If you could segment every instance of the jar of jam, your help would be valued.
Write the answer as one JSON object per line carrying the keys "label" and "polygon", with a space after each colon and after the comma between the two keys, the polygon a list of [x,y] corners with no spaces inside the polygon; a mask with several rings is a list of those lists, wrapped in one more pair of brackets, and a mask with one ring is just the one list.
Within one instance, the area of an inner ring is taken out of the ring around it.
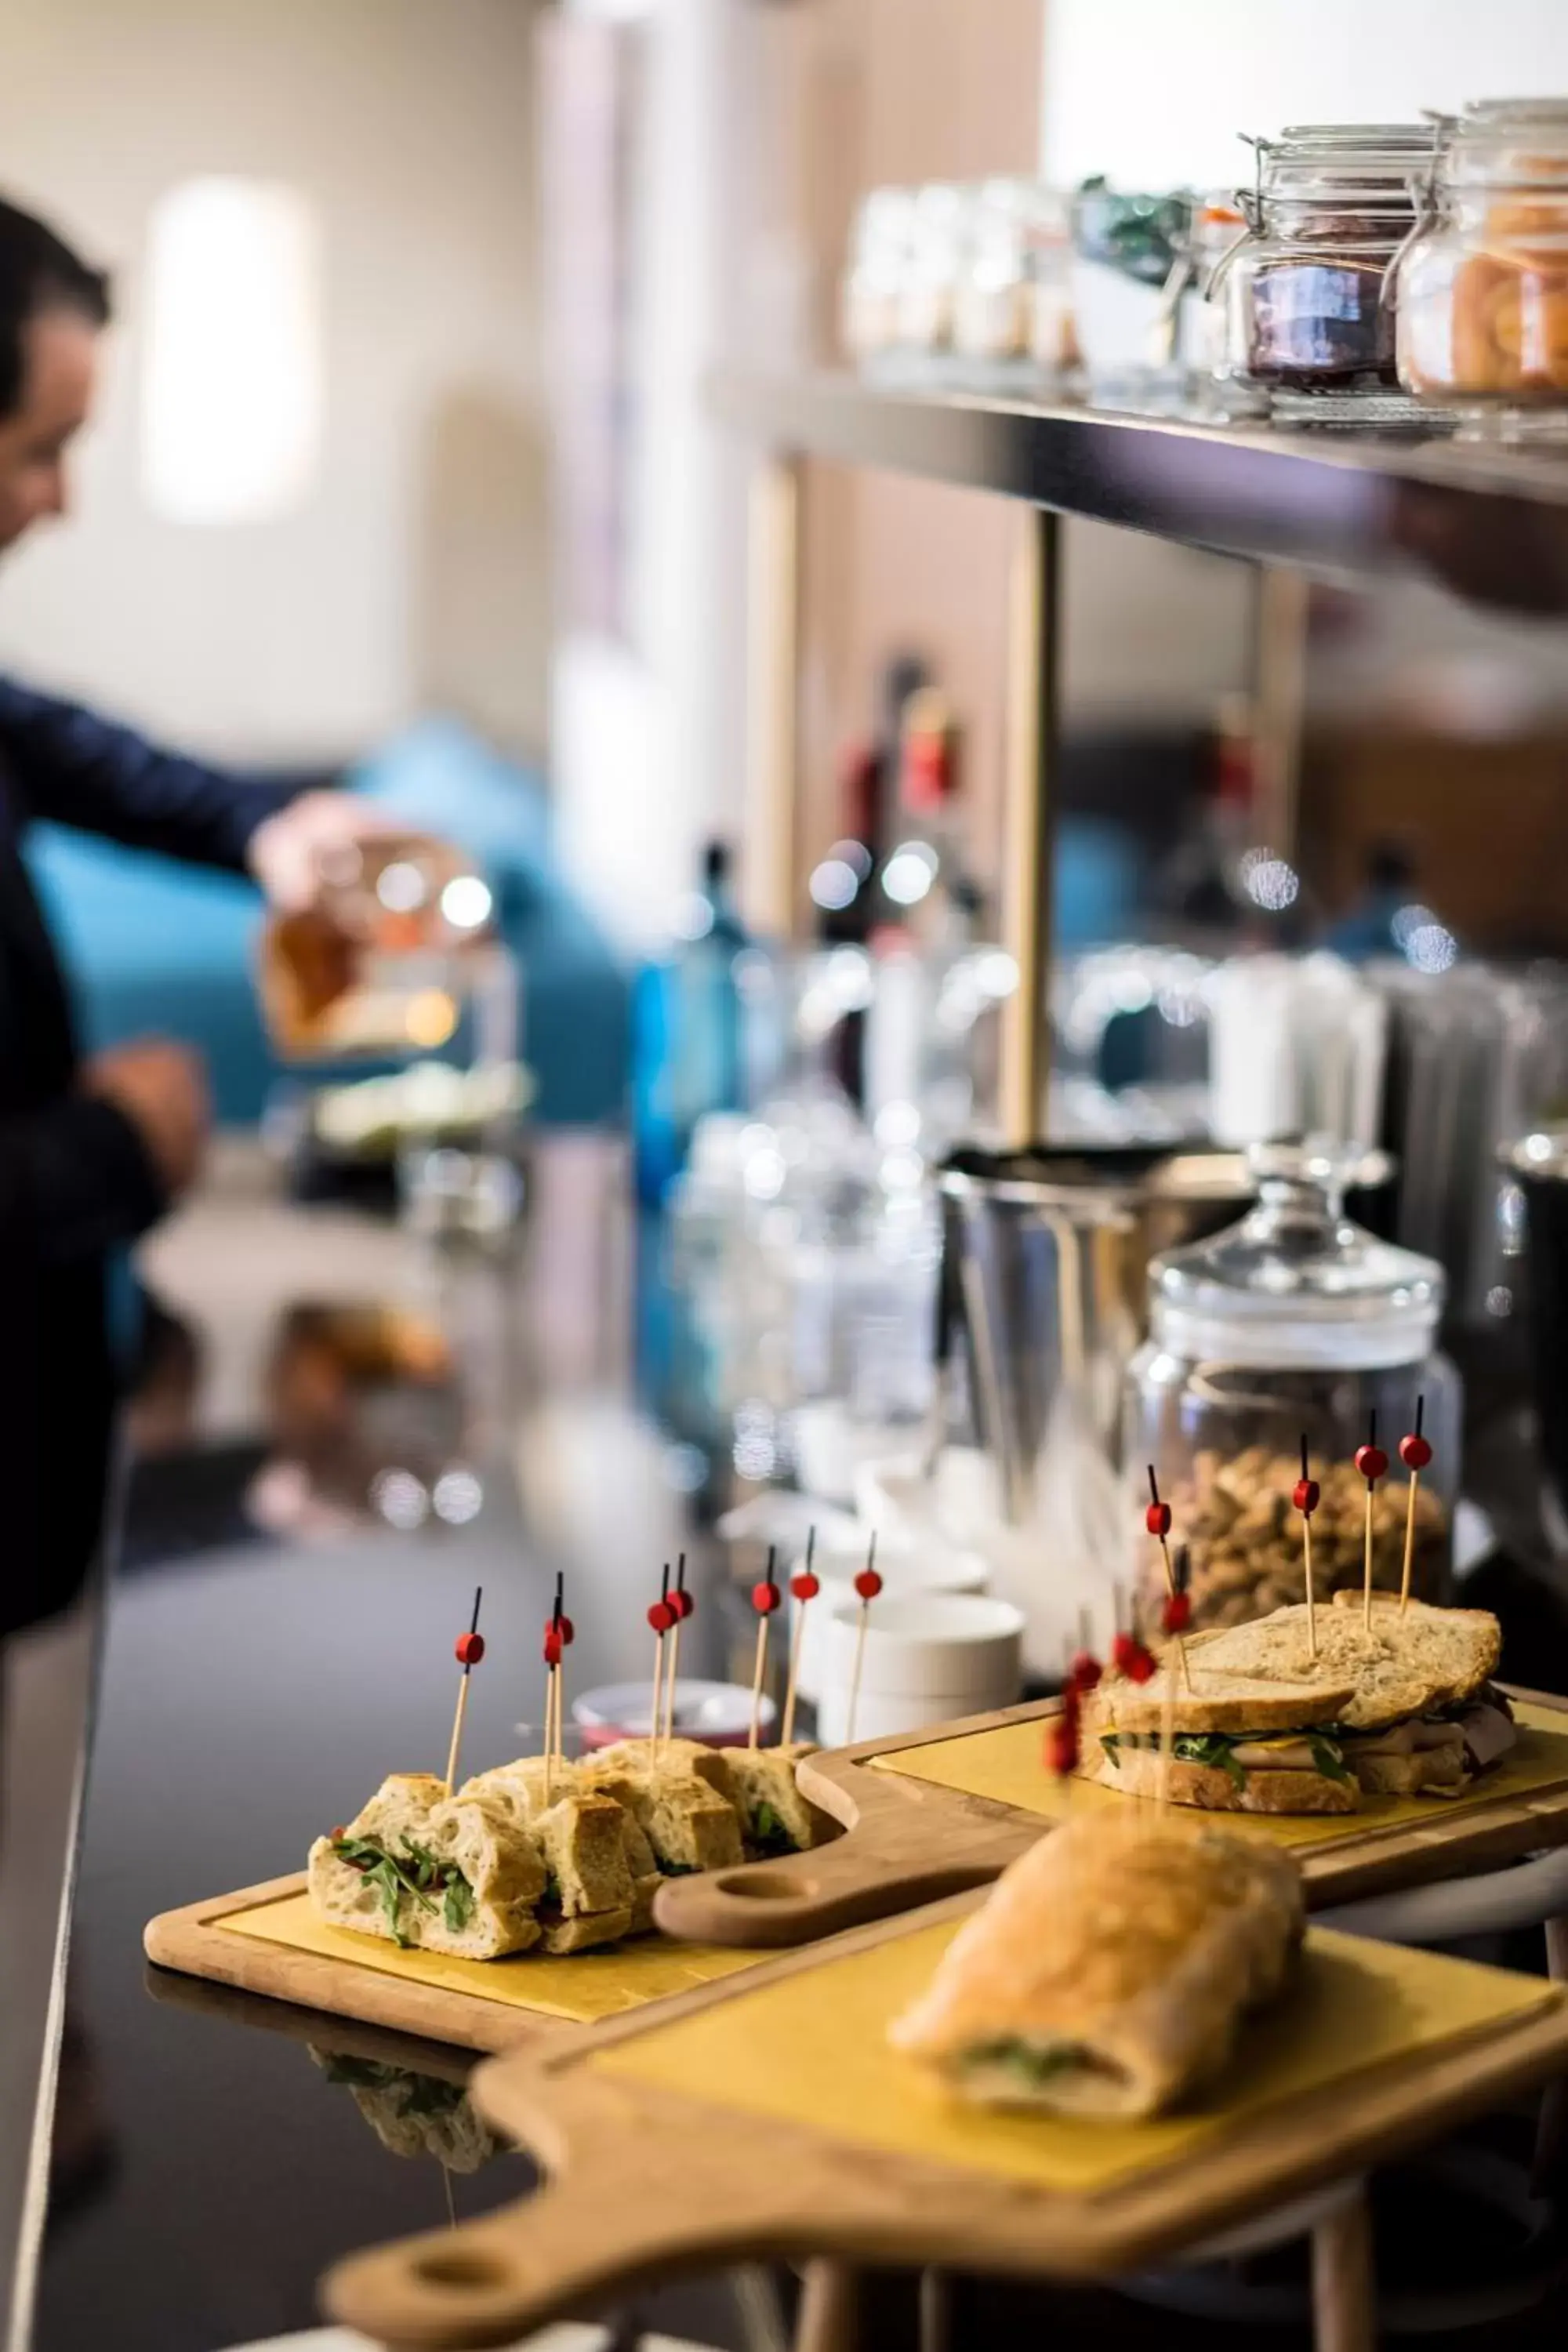
{"label": "jar of jam", "polygon": [[1568,100],[1480,101],[1444,126],[1424,225],[1397,265],[1400,382],[1426,408],[1456,415],[1467,436],[1508,441],[1568,439]]}
{"label": "jar of jam", "polygon": [[1224,384],[1248,389],[1277,415],[1364,422],[1406,413],[1398,387],[1390,268],[1418,226],[1418,194],[1430,178],[1436,131],[1433,125],[1296,126],[1275,142],[1257,142],[1257,186],[1238,196],[1249,230],[1222,263],[1210,284],[1210,300],[1223,305],[1222,358],[1216,373]]}

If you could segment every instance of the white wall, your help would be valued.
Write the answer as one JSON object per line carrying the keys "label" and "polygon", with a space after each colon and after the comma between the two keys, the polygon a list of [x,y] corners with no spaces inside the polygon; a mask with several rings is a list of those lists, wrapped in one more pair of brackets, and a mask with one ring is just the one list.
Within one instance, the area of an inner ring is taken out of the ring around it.
{"label": "white wall", "polygon": [[1232,184],[1249,176],[1239,131],[1271,133],[1291,122],[1410,120],[1424,107],[1453,111],[1468,98],[1568,91],[1568,8],[1563,0],[1047,0],[1041,148],[1046,173],[1069,184],[1101,170],[1125,186]]}
{"label": "white wall", "polygon": [[[0,43],[0,189],[46,213],[115,272],[121,314],[102,420],[81,456],[78,515],[17,552],[0,573],[0,663],[74,690],[216,755],[330,760],[373,741],[429,699],[458,704],[512,740],[538,739],[543,725],[542,464],[535,407],[530,0],[8,0]],[[320,210],[324,243],[328,416],[319,481],[299,513],[267,524],[205,530],[167,524],[146,510],[137,472],[137,271],[148,207],[171,183],[214,171],[281,178],[301,188]],[[476,466],[495,494],[475,495]]]}

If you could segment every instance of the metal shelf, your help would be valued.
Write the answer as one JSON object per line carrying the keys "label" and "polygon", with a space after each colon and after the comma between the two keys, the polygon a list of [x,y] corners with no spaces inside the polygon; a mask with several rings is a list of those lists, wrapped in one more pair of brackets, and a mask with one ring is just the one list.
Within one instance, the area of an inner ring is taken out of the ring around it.
{"label": "metal shelf", "polygon": [[830,373],[783,380],[723,373],[711,386],[717,415],[774,452],[925,477],[1025,501],[1043,509],[1138,530],[1180,544],[1346,582],[1399,575],[1432,578],[1471,603],[1541,614],[1568,612],[1568,456],[1456,445],[1443,435],[1378,435],[1200,423],[957,392],[895,389]]}

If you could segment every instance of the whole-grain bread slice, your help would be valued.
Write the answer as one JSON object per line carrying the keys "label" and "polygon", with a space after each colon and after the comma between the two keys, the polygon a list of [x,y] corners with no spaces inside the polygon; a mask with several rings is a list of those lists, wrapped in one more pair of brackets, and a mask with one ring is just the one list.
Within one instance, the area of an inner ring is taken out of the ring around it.
{"label": "whole-grain bread slice", "polygon": [[1141,1685],[1115,1670],[1106,1673],[1083,1706],[1085,1738],[1109,1731],[1157,1735],[1163,1731],[1170,1675],[1175,1676],[1172,1727],[1176,1733],[1269,1734],[1338,1722],[1354,1692],[1354,1684],[1344,1678],[1326,1679],[1320,1675],[1308,1682],[1211,1671],[1205,1667],[1196,1643],[1188,1643],[1187,1674],[1169,1660],[1153,1678]]}
{"label": "whole-grain bread slice", "polygon": [[1187,1644],[1194,1681],[1247,1676],[1285,1684],[1346,1680],[1352,1685],[1351,1697],[1334,1719],[1356,1729],[1372,1729],[1463,1703],[1486,1685],[1500,1656],[1500,1628],[1489,1612],[1438,1609],[1413,1600],[1402,1612],[1397,1596],[1374,1596],[1370,1632],[1364,1622],[1363,1595],[1346,1591],[1335,1595],[1335,1605],[1315,1611],[1318,1657],[1312,1661],[1306,1604],[1291,1604],[1251,1623],[1200,1634]]}

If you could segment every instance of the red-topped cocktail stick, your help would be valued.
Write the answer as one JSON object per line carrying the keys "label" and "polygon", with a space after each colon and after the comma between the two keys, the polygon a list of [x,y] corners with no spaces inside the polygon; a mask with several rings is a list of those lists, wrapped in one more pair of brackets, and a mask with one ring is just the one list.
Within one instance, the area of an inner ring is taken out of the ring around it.
{"label": "red-topped cocktail stick", "polygon": [[1184,1544],[1178,1548],[1172,1571],[1172,1586],[1162,1605],[1162,1628],[1167,1639],[1173,1644],[1176,1659],[1181,1668],[1184,1685],[1190,1693],[1191,1684],[1184,1636],[1191,1625],[1192,1611],[1190,1593],[1190,1548]]}
{"label": "red-topped cocktail stick", "polygon": [[854,1742],[870,1602],[883,1591],[883,1579],[875,1567],[877,1535],[874,1529],[869,1538],[866,1566],[854,1577],[854,1587],[860,1602],[847,1721],[847,1745]]}
{"label": "red-topped cocktail stick", "polygon": [[1415,1428],[1402,1439],[1398,1448],[1400,1459],[1409,1473],[1406,1521],[1400,1596],[1401,1612],[1407,1607],[1410,1592],[1419,1481],[1421,1473],[1432,1461],[1432,1447],[1423,1435],[1424,1395],[1417,1394]]}
{"label": "red-topped cocktail stick", "polygon": [[477,1630],[483,1586],[477,1588],[469,1629],[458,1637],[455,1645],[455,1655],[462,1670],[445,1778],[446,1795],[450,1799],[456,1786],[459,1754],[465,1720],[471,1668],[484,1657],[486,1644]]}
{"label": "red-topped cocktail stick", "polygon": [[787,1747],[793,1742],[800,1661],[807,1605],[820,1591],[820,1582],[813,1569],[816,1528],[810,1527],[804,1567],[790,1579],[790,1593],[796,1605],[791,1643],[785,1697],[780,1743]]}
{"label": "red-topped cocktail stick", "polygon": [[770,1546],[765,1576],[752,1586],[752,1601],[758,1622],[748,1747],[756,1750],[760,1742],[760,1716],[765,1671],[770,1619],[782,1604],[782,1591],[774,1578],[776,1548]]}
{"label": "red-topped cocktail stick", "polygon": [[1310,1476],[1308,1437],[1303,1431],[1300,1437],[1300,1455],[1301,1474],[1292,1491],[1292,1506],[1301,1515],[1304,1552],[1304,1580],[1310,1659],[1315,1662],[1319,1656],[1315,1622],[1315,1599],[1311,1544],[1311,1518],[1319,1506],[1321,1496],[1320,1485]]}
{"label": "red-topped cocktail stick", "polygon": [[1146,1530],[1159,1541],[1164,1570],[1167,1594],[1173,1594],[1176,1588],[1168,1540],[1172,1524],[1172,1513],[1169,1505],[1163,1501],[1159,1494],[1154,1465],[1150,1463],[1147,1472],[1151,1500],[1144,1513]]}
{"label": "red-topped cocktail stick", "polygon": [[1357,1448],[1353,1458],[1356,1470],[1365,1482],[1366,1490],[1363,1545],[1363,1630],[1371,1634],[1373,1583],[1373,1500],[1375,1486],[1388,1470],[1388,1456],[1376,1444],[1377,1413],[1373,1407],[1369,1413],[1369,1433],[1367,1442]]}
{"label": "red-topped cocktail stick", "polygon": [[666,1637],[679,1621],[669,1601],[669,1567],[667,1561],[663,1566],[660,1596],[647,1611],[647,1622],[655,1636],[655,1645],[650,1717],[650,1755],[657,1756],[663,1696],[663,1670]]}
{"label": "red-topped cocktail stick", "polygon": [[1100,1681],[1103,1670],[1090,1645],[1089,1612],[1085,1608],[1079,1612],[1079,1645],[1068,1662],[1067,1682],[1081,1695],[1093,1690]]}
{"label": "red-topped cocktail stick", "polygon": [[[667,1594],[673,1620],[664,1715],[664,1737],[666,1740],[673,1737],[681,1626],[695,1612],[695,1600],[686,1588],[686,1554],[683,1550],[679,1557],[676,1585]],[[658,1736],[658,1717],[656,1713],[655,1736]]]}
{"label": "red-topped cocktail stick", "polygon": [[552,1801],[554,1773],[563,1764],[562,1669],[564,1653],[574,1639],[574,1627],[563,1610],[563,1574],[558,1571],[553,1605],[545,1627],[542,1654],[547,1669],[545,1747],[546,1769],[546,1803]]}
{"label": "red-topped cocktail stick", "polygon": [[1133,1622],[1126,1631],[1120,1624],[1123,1603],[1123,1590],[1119,1584],[1113,1588],[1113,1603],[1116,1619],[1111,1652],[1112,1664],[1130,1680],[1139,1684],[1147,1683],[1156,1670],[1156,1661],[1139,1636],[1136,1622],[1136,1601],[1132,1608]]}

